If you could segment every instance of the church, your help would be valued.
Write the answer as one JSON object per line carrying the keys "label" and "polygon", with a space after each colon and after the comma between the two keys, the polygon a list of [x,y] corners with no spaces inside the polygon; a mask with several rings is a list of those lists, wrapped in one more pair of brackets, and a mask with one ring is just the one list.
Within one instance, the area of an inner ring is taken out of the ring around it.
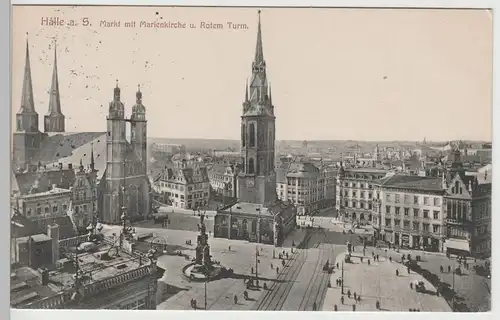
{"label": "church", "polygon": [[271,89],[268,83],[266,72],[266,63],[264,59],[260,15],[259,11],[256,51],[252,67],[252,76],[250,84],[246,86],[245,98],[243,104],[241,120],[241,166],[237,180],[238,188],[238,202],[224,207],[218,210],[215,217],[214,230],[214,237],[245,240],[260,243],[280,245],[288,234],[295,226],[295,218],[297,209],[292,203],[279,200],[276,193],[276,175],[274,167],[275,151],[275,123],[274,106],[272,102]]}
{"label": "church", "polygon": [[[59,187],[74,186],[75,181],[66,181],[80,174],[67,174],[75,168],[81,174],[86,173],[96,185],[96,198],[97,204],[91,214],[98,217],[103,223],[120,223],[124,209],[128,219],[139,219],[151,213],[151,186],[147,174],[147,129],[146,110],[142,102],[142,93],[139,87],[136,93],[136,103],[133,107],[131,117],[126,119],[124,105],[121,101],[121,91],[117,81],[109,107],[106,132],[65,132],[65,118],[61,106],[57,65],[57,46],[54,46],[54,61],[48,111],[44,118],[43,133],[39,128],[39,115],[35,109],[28,40],[26,46],[26,56],[20,109],[16,114],[16,121],[13,134],[12,167],[18,190],[37,190],[44,192]],[[126,139],[127,123],[130,123],[130,141]],[[72,204],[75,205],[83,199],[72,199]],[[40,185],[40,181],[46,181],[46,185]]]}

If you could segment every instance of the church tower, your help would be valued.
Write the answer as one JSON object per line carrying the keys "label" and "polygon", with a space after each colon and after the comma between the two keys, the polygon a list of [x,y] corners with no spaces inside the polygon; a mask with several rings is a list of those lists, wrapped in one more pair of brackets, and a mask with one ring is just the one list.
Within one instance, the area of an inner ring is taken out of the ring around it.
{"label": "church tower", "polygon": [[33,88],[32,82],[30,61],[29,52],[29,44],[27,39],[26,46],[25,65],[22,90],[21,105],[16,117],[16,131],[13,138],[13,162],[17,168],[26,168],[27,166],[36,162],[35,158],[40,149],[42,139],[42,135],[39,129],[39,122],[38,114],[35,110]]}
{"label": "church tower", "polygon": [[239,201],[265,205],[269,205],[277,199],[276,192],[276,177],[274,168],[275,138],[275,124],[274,107],[272,103],[271,90],[268,84],[266,72],[266,64],[264,60],[262,38],[260,11],[259,12],[257,39],[255,55],[252,65],[252,75],[249,87],[247,83],[241,119],[241,146],[242,168],[238,176],[239,192]]}
{"label": "church tower", "polygon": [[61,110],[60,96],[59,89],[58,77],[57,64],[57,46],[54,42],[54,61],[52,79],[49,102],[48,112],[44,118],[44,132],[65,132],[65,117]]}
{"label": "church tower", "polygon": [[136,103],[132,109],[132,114],[130,119],[131,125],[131,144],[135,154],[140,161],[142,165],[142,174],[147,174],[147,127],[146,112],[145,107],[142,103],[142,93],[140,90],[140,86],[138,86],[138,90],[136,93]]}
{"label": "church tower", "polygon": [[125,177],[125,158],[127,145],[126,136],[126,123],[124,113],[124,105],[121,101],[120,92],[117,79],[116,87],[114,89],[114,98],[109,104],[109,113],[107,118],[106,153],[106,184],[103,196],[103,208],[101,208],[102,220],[105,222],[120,222],[121,213],[121,208],[124,203],[124,196],[122,188]]}

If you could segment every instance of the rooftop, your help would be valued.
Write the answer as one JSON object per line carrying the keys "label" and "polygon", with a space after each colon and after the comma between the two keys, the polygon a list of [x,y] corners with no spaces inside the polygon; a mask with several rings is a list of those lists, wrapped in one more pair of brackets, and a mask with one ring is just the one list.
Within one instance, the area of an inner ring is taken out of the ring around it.
{"label": "rooftop", "polygon": [[[149,274],[149,258],[129,253],[117,246],[111,245],[112,241],[107,239],[104,243],[99,244],[90,252],[76,254],[76,247],[69,250],[61,255],[61,259],[56,262],[56,269],[48,272],[47,282],[43,283],[42,270],[36,270],[26,267],[15,269],[11,275],[11,306],[16,307],[39,307],[44,308],[44,303],[53,304],[55,300],[57,305],[64,302],[67,297],[66,293],[75,287],[76,279],[80,279],[79,284],[89,292],[85,295],[92,295],[101,290],[107,290],[124,283],[134,278],[139,278]],[[78,277],[76,277],[76,259],[78,259]]]}
{"label": "rooftop", "polygon": [[230,211],[233,213],[237,213],[254,215],[258,215],[273,216],[272,212],[267,208],[264,206],[260,204],[251,203],[243,202],[239,202],[235,204],[226,209],[225,211]]}
{"label": "rooftop", "polygon": [[59,188],[56,187],[48,191],[41,192],[30,194],[26,194],[21,197],[25,199],[31,198],[42,197],[47,196],[60,194],[61,195],[66,194],[70,194],[71,192],[69,189]]}
{"label": "rooftop", "polygon": [[412,175],[398,174],[393,174],[395,175],[388,176],[378,180],[378,183],[383,186],[390,187],[405,189],[413,189],[425,191],[443,191],[442,178],[426,177]]}

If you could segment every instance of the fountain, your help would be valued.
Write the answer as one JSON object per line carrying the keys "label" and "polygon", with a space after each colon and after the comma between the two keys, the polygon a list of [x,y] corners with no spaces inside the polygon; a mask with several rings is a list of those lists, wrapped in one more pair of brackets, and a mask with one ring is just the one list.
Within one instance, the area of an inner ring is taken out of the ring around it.
{"label": "fountain", "polygon": [[200,215],[200,233],[197,237],[197,245],[195,251],[195,256],[194,261],[183,268],[183,274],[191,280],[194,281],[207,281],[219,277],[225,269],[217,263],[214,262],[210,253],[210,247],[208,244],[208,236],[206,233],[206,227],[204,223],[205,215]]}

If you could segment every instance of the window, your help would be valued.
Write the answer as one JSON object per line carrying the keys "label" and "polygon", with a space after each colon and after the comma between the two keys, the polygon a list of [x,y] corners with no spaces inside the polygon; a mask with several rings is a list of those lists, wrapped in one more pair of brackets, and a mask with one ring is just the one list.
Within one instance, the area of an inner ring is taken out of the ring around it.
{"label": "window", "polygon": [[433,228],[433,233],[439,233],[439,229],[441,228],[439,228],[440,226],[435,224],[431,227]]}
{"label": "window", "polygon": [[396,227],[400,227],[400,220],[399,219],[395,219],[394,222],[394,226]]}
{"label": "window", "polygon": [[429,217],[429,210],[423,210],[423,217],[424,219],[428,219]]}
{"label": "window", "polygon": [[352,192],[352,197],[356,197],[357,195],[357,193],[354,189]]}
{"label": "window", "polygon": [[344,196],[347,197],[348,197],[348,191],[346,190],[344,190]]}
{"label": "window", "polygon": [[53,208],[53,213],[55,213],[59,210],[58,209],[57,205],[54,205]]}
{"label": "window", "polygon": [[391,207],[390,206],[386,206],[386,214],[390,214],[391,212]]}
{"label": "window", "polygon": [[364,209],[364,203],[362,202],[360,202],[360,208],[363,209]]}
{"label": "window", "polygon": [[253,158],[251,158],[249,159],[248,172],[250,174],[254,174],[254,162]]}
{"label": "window", "polygon": [[400,202],[400,196],[401,195],[397,194],[395,196],[395,202],[398,203]]}
{"label": "window", "polygon": [[45,207],[44,211],[45,213],[49,213],[50,210],[48,206],[46,207]]}
{"label": "window", "polygon": [[409,221],[404,221],[403,224],[404,222],[404,227],[405,229],[409,229],[410,223]]}
{"label": "window", "polygon": [[434,206],[439,206],[440,204],[440,199],[436,197],[434,199]]}
{"label": "window", "polygon": [[362,191],[360,193],[360,198],[364,199],[365,197],[365,193],[366,192]]}
{"label": "window", "polygon": [[346,207],[348,207],[348,202],[346,199],[344,202],[344,207],[348,208]]}
{"label": "window", "polygon": [[249,126],[249,147],[255,147],[255,124],[253,123],[252,122]]}
{"label": "window", "polygon": [[369,203],[368,206],[370,208],[367,208],[371,210],[372,208],[372,203]]}
{"label": "window", "polygon": [[413,224],[413,230],[419,230],[419,224],[420,223],[416,222],[411,223]]}
{"label": "window", "polygon": [[409,203],[410,199],[410,196],[406,194],[404,196],[404,203]]}
{"label": "window", "polygon": [[421,226],[423,226],[423,231],[424,231],[428,232],[429,230],[429,224],[425,223]]}
{"label": "window", "polygon": [[39,206],[37,209],[37,214],[41,214],[41,209]]}
{"label": "window", "polygon": [[435,210],[433,212],[433,218],[434,220],[438,220],[439,218],[439,211]]}
{"label": "window", "polygon": [[424,197],[423,199],[424,205],[429,205],[429,197]]}
{"label": "window", "polygon": [[387,226],[391,226],[391,219],[387,219],[386,217],[385,221],[385,225]]}
{"label": "window", "polygon": [[364,188],[364,184],[362,182],[360,185],[361,190],[362,189]]}
{"label": "window", "polygon": [[83,207],[84,212],[87,212],[87,208],[88,208],[86,204],[84,204]]}
{"label": "window", "polygon": [[400,207],[395,207],[395,214],[398,215],[400,214]]}
{"label": "window", "polygon": [[414,204],[418,204],[419,203],[419,199],[418,196],[414,196],[414,201],[413,199],[414,203]]}
{"label": "window", "polygon": [[368,198],[371,199],[372,199],[372,193],[368,193]]}
{"label": "window", "polygon": [[386,194],[386,200],[387,202],[391,202],[391,199],[390,194]]}
{"label": "window", "polygon": [[32,210],[33,209],[29,208],[27,210],[27,215],[30,216],[32,212]]}
{"label": "window", "polygon": [[241,134],[241,139],[242,147],[245,147],[246,133],[246,125],[244,124],[242,125]]}
{"label": "window", "polygon": [[404,208],[404,215],[407,216],[409,215],[409,208]]}
{"label": "window", "polygon": [[413,210],[414,217],[419,217],[419,209],[415,208]]}

